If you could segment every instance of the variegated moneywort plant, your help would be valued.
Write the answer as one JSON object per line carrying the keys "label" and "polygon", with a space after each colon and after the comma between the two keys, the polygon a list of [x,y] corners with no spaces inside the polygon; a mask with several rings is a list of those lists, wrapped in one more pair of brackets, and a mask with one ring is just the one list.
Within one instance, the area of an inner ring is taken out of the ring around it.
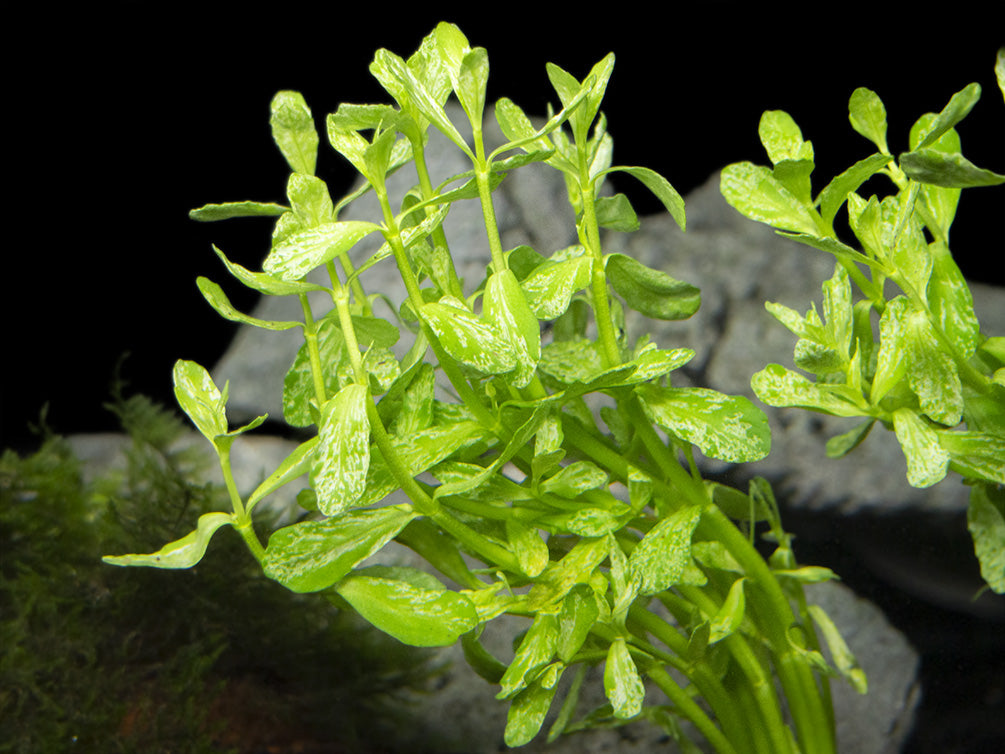
{"label": "variegated moneywort plant", "polygon": [[[782,235],[835,256],[835,275],[823,284],[822,312],[813,306],[805,316],[776,302],[766,308],[797,337],[793,363],[811,377],[773,363],[752,377],[751,386],[760,400],[775,407],[799,407],[836,416],[860,419],[853,428],[827,442],[827,456],[842,457],[859,445],[877,422],[893,431],[905,455],[908,483],[919,488],[937,484],[952,470],[971,488],[968,521],[984,579],[993,591],[1005,594],[1005,337],[983,334],[974,310],[972,294],[949,249],[949,234],[963,188],[1005,184],[1005,176],[976,166],[962,156],[960,136],[954,128],[978,102],[982,89],[976,82],[956,93],[939,113],[928,113],[917,120],[909,133],[909,150],[896,157],[888,148],[886,110],[877,93],[862,87],[854,91],[848,104],[851,127],[877,149],[832,180],[814,198],[811,193],[813,147],[787,112],[765,111],[759,124],[759,135],[772,163],[771,168],[746,162],[729,165],[721,175],[721,191],[727,201],[744,215],[772,226]],[[884,176],[883,185],[893,187],[889,195],[863,197],[857,192],[874,176]],[[857,247],[840,240],[833,224],[843,206]],[[997,54],[996,77],[1005,97],[1005,51]],[[1005,265],[1005,249],[986,249]]]}
{"label": "variegated moneywort plant", "polygon": [[[231,444],[264,420],[231,430],[226,417],[227,395],[196,362],[177,361],[173,378],[178,402],[218,454],[233,510],[204,515],[190,535],[152,554],[108,557],[116,565],[186,568],[198,563],[216,531],[233,526],[268,575],[295,592],[320,594],[409,645],[442,647],[460,641],[473,669],[499,687],[498,698],[510,704],[504,740],[515,747],[535,738],[555,705],[548,736],[645,718],[661,726],[687,751],[699,750],[691,734],[720,754],[834,754],[836,747],[829,681],[840,675],[864,691],[865,677],[826,613],[806,601],[802,585],[834,578],[827,568],[798,567],[770,488],[762,479],[742,491],[701,478],[695,453],[735,463],[763,458],[771,445],[766,415],[750,401],[704,388],[673,387],[672,373],[693,358],[693,350],[625,338],[624,307],[657,319],[685,319],[699,308],[699,290],[624,255],[603,253],[601,227],[631,232],[639,223],[627,197],[601,191],[612,171],[630,174],[656,195],[683,229],[684,203],[668,181],[648,168],[612,165],[612,141],[599,108],[615,61],[607,55],[580,81],[554,64],[546,69],[562,108],[539,127],[510,99],[496,101],[493,114],[508,142],[487,154],[483,136],[488,70],[487,56],[452,25],[441,23],[408,60],[379,49],[369,68],[396,104],[343,105],[325,121],[329,143],[364,177],[363,187],[335,203],[315,171],[319,140],[310,111],[299,93],[282,91],[272,100],[272,135],[291,168],[285,205],[248,202],[204,206],[191,214],[200,221],[262,214],[278,218],[262,271],[248,270],[216,252],[234,278],[264,295],[295,297],[304,315],[296,321],[264,321],[236,311],[218,284],[199,278],[206,300],[225,318],[269,330],[301,330],[304,342],[283,384],[284,419],[311,435],[245,499],[240,493],[229,464]],[[561,171],[575,212],[578,243],[566,249],[502,248],[491,192],[512,172],[536,164]],[[445,232],[454,203],[480,202],[491,262],[482,281],[460,280]],[[268,495],[306,475],[310,485],[298,495],[303,517],[261,540],[253,525],[254,510]],[[440,131],[470,161],[471,169],[434,186],[423,152],[430,127]],[[511,659],[491,655],[480,639],[486,624],[505,614],[525,619]],[[385,317],[382,295],[365,291],[368,269],[395,264],[408,296]],[[582,714],[576,707],[589,669],[600,667],[607,704]],[[374,192],[382,214],[370,221],[338,219],[342,209],[365,192]],[[382,560],[384,547],[393,540],[417,552],[431,567],[425,571]],[[414,171],[413,189],[392,200],[386,178],[399,168]],[[354,265],[349,251],[370,234],[383,241],[376,253]],[[465,111],[470,138],[448,117],[445,102],[453,95]],[[767,561],[754,546],[757,526],[777,547]],[[333,304],[324,315],[311,297],[321,293]],[[400,489],[408,502],[388,502]]]}

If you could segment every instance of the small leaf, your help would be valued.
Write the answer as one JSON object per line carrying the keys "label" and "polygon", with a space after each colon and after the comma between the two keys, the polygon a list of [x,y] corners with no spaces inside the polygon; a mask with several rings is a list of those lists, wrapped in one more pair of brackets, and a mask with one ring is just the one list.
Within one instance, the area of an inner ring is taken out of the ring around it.
{"label": "small leaf", "polygon": [[271,113],[270,122],[273,138],[290,167],[293,171],[309,175],[314,175],[319,140],[310,110],[301,94],[294,91],[280,91],[274,97],[270,105]]}
{"label": "small leaf", "polygon": [[210,222],[241,217],[280,216],[290,208],[278,204],[249,201],[217,204],[208,204],[189,212],[190,219],[202,222]]}
{"label": "small leaf", "polygon": [[768,168],[747,162],[731,164],[722,170],[720,181],[720,189],[727,202],[741,213],[751,219],[769,224],[773,227],[814,236],[819,234],[815,213],[779,182]]}
{"label": "small leaf", "polygon": [[868,686],[866,676],[855,657],[848,647],[834,623],[824,610],[819,605],[809,605],[808,610],[814,622],[819,628],[829,649],[834,663],[838,671],[852,686],[860,694],[866,694]]}
{"label": "small leaf", "polygon": [[600,172],[600,176],[615,172],[626,172],[641,182],[659,199],[681,230],[686,230],[686,214],[684,200],[673,186],[660,174],[647,168],[631,166],[616,166]]}
{"label": "small leaf", "polygon": [[832,180],[821,192],[818,199],[824,221],[829,224],[833,221],[849,193],[856,191],[867,180],[878,172],[894,159],[891,155],[877,153],[861,160]]}
{"label": "small leaf", "polygon": [[742,622],[745,612],[745,597],[744,586],[745,578],[738,578],[732,585],[722,605],[711,621],[708,643],[713,644],[735,633]]}
{"label": "small leaf", "polygon": [[604,685],[605,693],[612,706],[614,717],[621,719],[630,719],[640,714],[645,694],[645,689],[641,678],[623,637],[617,637],[609,647],[604,670]]}
{"label": "small leaf", "polygon": [[356,502],[364,493],[370,458],[370,426],[365,404],[370,399],[366,387],[356,384],[348,384],[322,406],[319,430],[319,439],[311,475],[321,512],[328,516],[338,515]]}
{"label": "small leaf", "polygon": [[853,430],[841,435],[830,438],[826,445],[826,454],[828,458],[836,459],[844,457],[860,444],[865,439],[875,422],[875,419],[869,419],[857,425]]}
{"label": "small leaf", "polygon": [[554,683],[544,687],[540,681],[536,681],[516,695],[510,703],[504,735],[505,744],[509,747],[520,747],[530,742],[540,731],[557,689]]}
{"label": "small leaf", "polygon": [[599,615],[597,596],[588,585],[580,584],[572,588],[563,601],[558,617],[557,655],[564,663],[570,663],[583,645]]}
{"label": "small leaf", "polygon": [[299,280],[315,268],[324,264],[350,249],[365,236],[380,229],[378,225],[363,221],[341,221],[326,224],[296,233],[284,239],[272,248],[263,265],[265,271],[287,281]]}
{"label": "small leaf", "polygon": [[587,256],[582,254],[558,261],[548,261],[538,266],[519,282],[529,305],[536,317],[541,320],[555,319],[566,312],[575,293],[589,285],[590,280],[591,262]]}
{"label": "small leaf", "polygon": [[419,647],[451,646],[462,635],[474,629],[479,622],[473,603],[466,596],[446,589],[434,579],[430,581],[410,578],[405,568],[384,568],[375,566],[351,572],[337,585],[336,590],[362,617],[376,627],[407,645]]}
{"label": "small leaf", "polygon": [[893,415],[894,430],[907,461],[907,477],[910,484],[918,489],[928,487],[942,480],[947,473],[949,456],[939,442],[938,434],[930,427],[913,411],[907,408],[898,408]]}
{"label": "small leaf", "polygon": [[619,193],[608,197],[601,197],[596,200],[596,212],[598,224],[602,227],[621,232],[633,232],[639,229],[640,222],[627,196]]}
{"label": "small leaf", "polygon": [[104,563],[120,566],[143,566],[167,569],[183,569],[192,567],[199,563],[206,551],[210,540],[217,530],[226,525],[234,525],[233,515],[220,512],[202,514],[199,519],[196,530],[182,538],[166,545],[157,552],[150,554],[131,554],[119,556],[106,556],[102,558]]}
{"label": "small leaf", "polygon": [[690,506],[681,509],[660,521],[646,534],[633,551],[628,562],[634,578],[640,585],[640,593],[646,595],[657,594],[682,581],[686,567],[691,563],[691,537],[700,520],[700,509],[696,506]]}
{"label": "small leaf", "polygon": [[770,431],[765,414],[745,397],[727,395],[703,388],[663,388],[649,383],[636,387],[636,391],[644,401],[657,423],[664,429],[697,446],[706,456],[732,462],[744,462],[758,460],[766,456],[770,449]]}
{"label": "small leaf", "polygon": [[227,434],[228,426],[225,411],[225,397],[220,391],[205,368],[193,361],[178,360],[175,364],[173,372],[174,393],[181,407],[204,436],[212,443],[216,437]]}
{"label": "small leaf", "polygon": [[982,577],[996,594],[1005,594],[1005,494],[1000,487],[996,488],[991,485],[981,484],[974,486],[971,491],[968,512],[968,527],[974,542],[975,553],[980,563]]}
{"label": "small leaf", "polygon": [[887,121],[885,108],[879,96],[874,92],[861,86],[853,92],[849,101],[849,119],[854,130],[877,146],[883,154],[888,154],[887,137]]}
{"label": "small leaf", "polygon": [[467,365],[485,374],[500,374],[511,371],[517,366],[518,360],[513,344],[504,338],[498,329],[473,314],[460,302],[450,297],[443,297],[440,302],[428,303],[422,307],[420,314],[448,354],[457,361]]}
{"label": "small leaf", "polygon": [[526,387],[536,374],[537,364],[541,357],[540,326],[536,317],[529,305],[512,270],[507,269],[491,273],[486,284],[483,300],[483,319],[496,331],[498,335],[510,344],[517,361],[513,384],[517,388]]}
{"label": "small leaf", "polygon": [[296,327],[303,327],[303,323],[295,321],[267,321],[243,313],[235,309],[228,298],[219,285],[200,275],[197,279],[197,286],[205,299],[221,317],[228,320],[264,329],[279,331],[287,330]]}
{"label": "small leaf", "polygon": [[615,291],[625,299],[627,304],[645,316],[663,320],[680,320],[692,316],[700,306],[700,290],[687,283],[676,280],[665,273],[647,267],[633,258],[622,254],[606,255],[605,264],[608,280]]}
{"label": "small leaf", "polygon": [[259,501],[278,489],[308,472],[313,461],[313,454],[318,441],[317,436],[298,445],[273,473],[268,476],[253,492],[247,501],[246,509],[249,513]]}
{"label": "small leaf", "polygon": [[812,144],[803,140],[801,130],[789,114],[784,111],[765,111],[760,119],[758,131],[759,137],[771,161],[775,165],[787,161],[794,161],[813,160],[813,153]]}
{"label": "small leaf", "polygon": [[971,83],[961,91],[954,94],[950,101],[932,122],[928,131],[916,145],[912,144],[912,148],[916,150],[923,149],[938,140],[945,133],[963,120],[980,98],[982,88],[976,83]]}
{"label": "small leaf", "polygon": [[506,533],[511,549],[516,556],[521,569],[529,578],[535,578],[544,570],[550,559],[548,548],[536,527],[529,526],[513,519],[508,518],[505,523]]}
{"label": "small leaf", "polygon": [[814,383],[803,376],[778,364],[770,364],[751,378],[751,387],[759,399],[767,405],[775,407],[801,407],[837,416],[862,416],[865,410],[835,393],[832,386],[826,383]]}
{"label": "small leaf", "polygon": [[565,467],[541,484],[541,492],[553,494],[571,499],[588,490],[601,488],[607,485],[609,478],[607,473],[589,461],[577,461]]}
{"label": "small leaf", "polygon": [[340,581],[359,563],[377,552],[400,532],[417,514],[398,507],[386,507],[377,509],[352,511],[342,516],[318,521],[305,521],[282,528],[271,535],[262,564],[265,574],[294,592],[301,593],[321,591]]}
{"label": "small leaf", "polygon": [[214,245],[213,250],[224,263],[231,274],[246,286],[266,295],[296,295],[327,290],[322,286],[302,281],[284,281],[265,273],[250,271],[240,265],[232,262]]}
{"label": "small leaf", "polygon": [[554,614],[538,612],[519,646],[513,659],[500,682],[500,689],[495,698],[500,700],[509,699],[525,688],[537,677],[537,673],[549,663],[555,655],[558,638],[558,621]]}

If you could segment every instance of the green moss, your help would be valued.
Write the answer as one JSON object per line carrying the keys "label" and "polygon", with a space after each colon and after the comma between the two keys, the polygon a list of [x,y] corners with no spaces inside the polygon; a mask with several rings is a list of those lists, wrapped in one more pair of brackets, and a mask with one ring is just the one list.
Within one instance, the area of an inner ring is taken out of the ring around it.
{"label": "green moss", "polygon": [[196,514],[227,508],[223,489],[193,481],[203,461],[196,451],[177,449],[183,426],[176,417],[142,397],[118,398],[112,406],[132,440],[124,470],[90,479],[64,439],[49,435],[34,454],[23,457],[6,450],[0,461],[0,752],[212,752],[241,751],[289,740],[337,742],[342,751],[362,750],[378,731],[369,721],[394,718],[394,692],[417,684],[435,671],[427,655],[398,644],[320,599],[294,595],[265,578],[237,536],[218,536],[200,567],[171,574],[145,569],[114,569],[101,563],[101,554],[144,546],[155,547],[180,535]]}

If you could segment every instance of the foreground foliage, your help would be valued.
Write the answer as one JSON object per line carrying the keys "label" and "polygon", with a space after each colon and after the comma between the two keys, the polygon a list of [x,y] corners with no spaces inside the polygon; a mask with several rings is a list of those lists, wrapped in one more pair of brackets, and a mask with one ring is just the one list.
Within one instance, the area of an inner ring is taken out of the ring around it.
{"label": "foreground foliage", "polygon": [[[616,165],[601,104],[615,61],[607,55],[581,81],[552,63],[546,69],[562,108],[536,124],[509,98],[495,102],[493,114],[508,143],[487,154],[483,136],[489,58],[454,26],[441,23],[409,60],[379,49],[369,68],[396,105],[343,105],[324,122],[329,143],[364,177],[362,188],[335,202],[315,172],[319,139],[309,107],[297,92],[282,91],[272,100],[272,135],[291,168],[285,206],[247,201],[203,206],[191,214],[197,221],[261,215],[277,217],[270,250],[259,271],[248,270],[215,251],[234,278],[264,295],[298,298],[303,317],[296,321],[263,321],[235,310],[220,285],[201,277],[197,284],[207,300],[224,318],[275,331],[300,330],[304,342],[283,384],[284,419],[311,434],[249,497],[240,496],[229,463],[232,444],[267,418],[232,429],[226,418],[227,394],[201,365],[177,361],[173,379],[179,403],[217,453],[230,494],[231,511],[204,513],[193,532],[151,554],[106,557],[116,565],[188,568],[200,562],[217,530],[234,527],[268,576],[297,593],[318,593],[409,645],[444,646],[460,641],[469,662],[510,705],[505,742],[516,747],[535,738],[555,705],[548,735],[648,718],[690,751],[694,732],[719,753],[835,752],[829,681],[838,676],[865,692],[866,678],[829,617],[804,597],[803,585],[833,579],[830,570],[798,565],[769,485],[758,478],[744,491],[706,480],[698,473],[697,454],[735,464],[760,459],[771,449],[765,414],[747,398],[673,385],[673,373],[695,356],[689,347],[625,340],[624,308],[665,321],[690,317],[701,303],[698,289],[624,255],[603,253],[600,229],[631,232],[639,223],[627,197],[603,191],[607,175],[625,172],[651,191],[684,229],[685,203],[666,179],[645,167]],[[929,438],[921,414],[939,421],[975,413],[961,405],[934,409],[943,398],[908,382],[916,402],[880,403],[903,391],[908,365],[868,366],[864,331],[851,314],[846,277],[861,281],[857,256],[830,281],[825,319],[782,316],[809,345],[801,361],[870,385],[868,417],[898,425],[898,437]],[[491,192],[513,171],[536,165],[561,171],[575,215],[578,243],[563,249],[502,248]],[[785,117],[770,115],[766,138],[776,169],[738,168],[730,174],[745,196],[768,193],[767,208],[791,203],[770,180],[795,194],[801,236],[834,251],[807,195],[812,151]],[[884,237],[882,204],[853,198],[859,182],[846,178],[825,193],[825,214],[850,204],[857,225],[881,237],[869,260],[878,265],[884,254],[949,256],[921,241],[912,210],[946,198],[909,180],[888,221],[895,238],[910,230],[909,249]],[[459,279],[446,232],[453,204],[479,201],[491,262],[479,282]],[[307,474],[302,519],[259,540],[252,519],[263,499]],[[440,131],[470,162],[470,169],[435,185],[424,161],[429,128]],[[509,663],[491,655],[479,639],[489,623],[505,613],[527,619]],[[401,304],[365,290],[368,269],[394,263],[408,296]],[[598,709],[579,710],[579,691],[589,667],[602,667],[607,703]],[[948,289],[932,298],[950,320],[964,308],[948,262],[933,275]],[[376,196],[382,215],[368,220],[339,220],[341,210],[368,191]],[[947,373],[977,352],[996,358],[994,347],[967,330],[965,354],[935,358]],[[393,539],[413,550],[432,567],[424,570],[386,562],[381,551]],[[953,124],[943,117],[915,145],[927,160]],[[771,366],[758,379],[789,397],[802,383]],[[402,197],[390,196],[386,179],[399,168],[414,171],[414,187]],[[871,284],[872,304],[914,322],[913,302],[886,304]],[[926,289],[934,261],[923,276],[880,268],[884,276]],[[993,414],[1000,384],[985,370],[978,380]],[[369,257],[352,259],[349,252],[371,234],[381,244]],[[452,94],[468,120],[463,127],[451,121],[444,106]],[[776,547],[767,560],[753,546],[758,527]],[[845,392],[805,383],[829,401],[845,400]],[[645,679],[664,693],[661,702],[646,693]],[[392,504],[386,498],[400,489],[409,502]],[[869,161],[875,173],[891,160]],[[317,293],[332,304],[319,309]]]}

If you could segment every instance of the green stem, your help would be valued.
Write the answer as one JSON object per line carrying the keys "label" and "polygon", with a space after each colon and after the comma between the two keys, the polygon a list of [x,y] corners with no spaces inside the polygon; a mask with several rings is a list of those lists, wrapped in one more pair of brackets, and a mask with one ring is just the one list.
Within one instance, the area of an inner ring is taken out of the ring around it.
{"label": "green stem", "polygon": [[304,337],[307,345],[312,377],[316,399],[319,407],[327,401],[327,391],[325,386],[317,336],[317,329],[306,293],[299,296],[305,319]]}
{"label": "green stem", "polygon": [[678,708],[694,725],[719,754],[738,754],[736,749],[699,706],[692,699],[673,679],[664,668],[658,665],[654,665],[644,671]]}

